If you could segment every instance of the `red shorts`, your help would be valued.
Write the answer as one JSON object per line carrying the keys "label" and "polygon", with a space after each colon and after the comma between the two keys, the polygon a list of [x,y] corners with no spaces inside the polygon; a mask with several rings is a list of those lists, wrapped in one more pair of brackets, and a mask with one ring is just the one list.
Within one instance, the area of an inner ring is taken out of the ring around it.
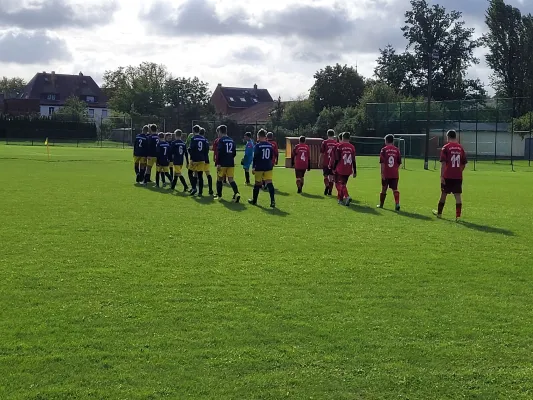
{"label": "red shorts", "polygon": [[441,189],[444,193],[449,194],[461,194],[462,192],[462,179],[445,179],[445,183],[443,185],[441,182]]}
{"label": "red shorts", "polygon": [[382,186],[385,190],[388,188],[389,188],[394,191],[397,191],[398,189],[398,183],[399,179],[397,178],[395,179],[383,179],[381,180],[382,184]]}
{"label": "red shorts", "polygon": [[306,172],[305,168],[304,170],[299,170],[295,169],[295,175],[297,179],[302,178],[304,178]]}
{"label": "red shorts", "polygon": [[348,180],[350,176],[351,175],[341,175],[337,174],[336,173],[335,178],[336,183],[345,184],[347,184]]}
{"label": "red shorts", "polygon": [[323,167],[323,176],[329,176],[334,175],[333,171],[328,167]]}

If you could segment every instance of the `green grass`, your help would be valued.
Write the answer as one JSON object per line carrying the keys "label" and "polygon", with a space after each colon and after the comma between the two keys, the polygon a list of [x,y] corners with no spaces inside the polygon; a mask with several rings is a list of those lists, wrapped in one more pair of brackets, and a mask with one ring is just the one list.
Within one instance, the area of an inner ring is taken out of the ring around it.
{"label": "green grass", "polygon": [[[464,225],[451,222],[454,212],[452,198],[445,210],[446,221],[430,217],[439,195],[438,171],[423,171],[421,161],[408,159],[407,170],[401,171],[402,213],[374,209],[380,185],[377,158],[359,158],[359,177],[348,186],[355,203],[349,208],[337,206],[334,199],[323,198],[321,171],[308,173],[304,196],[296,194],[292,170],[275,169],[279,211],[269,211],[267,193],[260,193],[260,207],[194,199],[178,194],[133,186],[132,150],[53,147],[49,163],[44,147],[0,146],[1,227],[0,234],[0,399],[437,399],[529,399],[533,397],[532,285],[533,277],[532,230],[533,175],[526,163],[518,163],[514,173],[506,164],[481,163],[475,173],[469,165],[464,184]],[[248,198],[252,190],[241,185],[242,198]],[[239,167],[238,184],[244,182]],[[393,208],[390,194],[386,206]]]}

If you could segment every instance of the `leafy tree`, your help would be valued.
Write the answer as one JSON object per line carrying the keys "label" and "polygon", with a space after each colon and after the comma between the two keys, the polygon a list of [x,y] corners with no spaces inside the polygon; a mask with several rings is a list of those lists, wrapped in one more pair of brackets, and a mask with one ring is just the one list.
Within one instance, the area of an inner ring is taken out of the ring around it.
{"label": "leafy tree", "polygon": [[325,136],[328,129],[333,128],[343,119],[344,115],[344,108],[338,107],[325,108],[320,112],[315,124],[314,128],[314,132],[321,136]]}
{"label": "leafy tree", "polygon": [[270,124],[273,129],[275,129],[282,125],[282,120],[285,108],[285,106],[281,100],[281,99],[280,95],[277,100],[274,108],[270,116]]}
{"label": "leafy tree", "polygon": [[362,76],[352,67],[345,65],[336,64],[335,66],[328,66],[314,74],[315,82],[310,91],[310,96],[316,115],[325,108],[334,107],[345,107],[357,105],[365,87],[365,82]]}
{"label": "leafy tree", "polygon": [[[466,77],[468,68],[480,62],[474,55],[474,50],[481,46],[482,39],[473,39],[474,29],[466,28],[460,12],[455,11],[447,12],[445,8],[437,4],[430,6],[426,0],[411,0],[411,9],[405,13],[405,26],[401,28],[404,36],[408,42],[405,53],[397,54],[391,46],[387,46],[384,50],[380,50],[380,56],[377,61],[378,65],[375,71],[375,75],[403,95],[415,96],[426,95],[428,86],[428,69],[431,61],[432,69],[432,97],[437,100],[479,98],[487,96],[482,84],[478,79],[473,80]],[[439,55],[439,60],[434,60],[429,56],[435,50]]]}
{"label": "leafy tree", "polygon": [[0,93],[6,94],[6,97],[18,97],[22,94],[25,87],[27,83],[23,78],[17,77],[10,78],[3,76],[0,80]]}
{"label": "leafy tree", "polygon": [[104,93],[109,96],[109,106],[114,110],[125,113],[134,113],[144,115],[159,115],[165,106],[165,84],[169,76],[168,72],[165,66],[150,62],[144,62],[137,66],[120,67],[113,71],[105,71],[103,78],[104,82],[103,87]]}
{"label": "leafy tree", "polygon": [[[206,82],[200,81],[198,77],[190,78],[177,78],[169,77],[166,81],[164,87],[165,102],[173,108],[173,111],[177,113],[178,119],[182,118],[188,121],[200,119],[202,115],[211,111],[209,105],[210,96],[208,84]],[[180,125],[179,120],[177,125]]]}
{"label": "leafy tree", "polygon": [[287,129],[294,130],[309,125],[314,125],[317,115],[314,110],[313,103],[310,99],[299,99],[291,102],[286,105],[281,121],[282,126]]}
{"label": "leafy tree", "polygon": [[88,121],[88,117],[87,104],[75,96],[70,96],[65,102],[64,106],[59,109],[54,115],[60,118],[68,120],[77,121]]}
{"label": "leafy tree", "polygon": [[[523,16],[520,10],[507,4],[502,0],[490,0],[485,19],[488,30],[484,40],[489,52],[486,56],[486,60],[493,72],[491,83],[497,93],[503,97],[531,97],[533,93],[533,60],[531,56],[533,52],[533,19],[531,15]],[[517,111],[521,113],[525,110]]]}

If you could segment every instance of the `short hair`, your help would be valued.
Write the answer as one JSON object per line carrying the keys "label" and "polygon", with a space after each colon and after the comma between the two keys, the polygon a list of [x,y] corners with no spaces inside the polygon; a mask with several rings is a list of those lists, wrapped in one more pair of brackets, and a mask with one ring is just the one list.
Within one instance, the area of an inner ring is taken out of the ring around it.
{"label": "short hair", "polygon": [[197,134],[200,133],[201,127],[198,125],[194,125],[192,129],[193,133]]}
{"label": "short hair", "polygon": [[160,139],[165,137],[165,136],[161,131],[158,135]]}
{"label": "short hair", "polygon": [[274,137],[274,136],[273,132],[268,132],[266,136],[267,139],[273,139]]}
{"label": "short hair", "polygon": [[350,132],[344,132],[342,136],[342,139],[345,140],[349,140],[350,138]]}
{"label": "short hair", "polygon": [[149,127],[148,125],[144,125],[142,129],[143,134],[144,133],[147,133],[149,131]]}
{"label": "short hair", "polygon": [[157,131],[157,125],[155,124],[151,124],[150,127],[150,131],[154,133],[158,132]]}
{"label": "short hair", "polygon": [[385,136],[385,142],[389,144],[395,143],[394,142],[394,136],[393,134],[389,134]]}
{"label": "short hair", "polygon": [[227,134],[227,126],[225,125],[221,125],[217,127],[217,132],[219,132],[219,133],[224,135]]}
{"label": "short hair", "polygon": [[301,143],[305,143],[306,141],[306,137],[304,136],[300,136],[299,138],[299,142]]}
{"label": "short hair", "polygon": [[447,137],[451,139],[456,139],[457,135],[455,130],[449,130],[447,133]]}
{"label": "short hair", "polygon": [[174,132],[174,133],[176,136],[177,139],[178,137],[181,138],[182,136],[182,131],[180,129],[176,129]]}
{"label": "short hair", "polygon": [[334,137],[335,135],[335,131],[332,129],[328,129],[327,134],[328,137]]}
{"label": "short hair", "polygon": [[337,138],[338,140],[339,141],[343,139],[344,132],[341,132],[338,136]]}
{"label": "short hair", "polygon": [[252,133],[250,132],[246,132],[245,135],[247,137],[252,138]]}
{"label": "short hair", "polygon": [[258,137],[265,138],[267,137],[267,133],[266,130],[262,129],[260,129],[257,134]]}
{"label": "short hair", "polygon": [[206,130],[204,128],[200,128],[200,132],[199,130],[200,135],[205,136],[206,134]]}

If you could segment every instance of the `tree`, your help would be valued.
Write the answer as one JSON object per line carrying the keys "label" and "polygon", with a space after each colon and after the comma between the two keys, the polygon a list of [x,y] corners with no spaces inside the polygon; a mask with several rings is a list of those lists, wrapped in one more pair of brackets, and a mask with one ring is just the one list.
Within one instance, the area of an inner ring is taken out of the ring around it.
{"label": "tree", "polygon": [[312,101],[309,99],[298,99],[300,100],[293,101],[286,105],[281,121],[283,127],[290,130],[294,130],[308,125],[312,125],[315,123],[317,115],[315,112]]}
{"label": "tree", "polygon": [[343,119],[344,115],[344,108],[338,107],[325,108],[320,112],[315,124],[314,128],[314,132],[322,136],[326,134],[327,130],[333,128]]}
{"label": "tree", "polygon": [[[404,36],[408,42],[405,53],[397,54],[391,45],[381,52],[375,74],[382,80],[404,95],[417,96],[427,94],[429,62],[432,62],[432,97],[436,100],[479,98],[487,96],[482,84],[478,79],[467,79],[467,72],[470,67],[480,62],[474,55],[474,50],[481,46],[482,39],[473,39],[474,29],[466,28],[461,13],[456,11],[446,12],[445,8],[437,4],[430,6],[426,0],[411,0],[411,9],[405,13],[405,26],[401,28]],[[434,61],[430,56],[434,51],[438,53],[439,59]],[[413,81],[412,87],[408,86],[410,81]]]}
{"label": "tree", "polygon": [[164,87],[165,103],[171,106],[177,114],[178,118],[178,124],[179,126],[181,117],[188,121],[200,119],[202,115],[210,111],[209,106],[210,94],[207,82],[200,81],[198,77],[190,78],[177,78],[169,77],[166,81]]}
{"label": "tree", "polygon": [[519,9],[506,4],[503,0],[491,0],[487,9],[485,22],[489,30],[483,39],[489,51],[486,57],[487,63],[493,72],[491,83],[497,93],[503,97],[531,97],[533,93],[533,61],[530,56],[533,52],[533,19],[532,15],[522,16]]}
{"label": "tree", "polygon": [[311,89],[310,96],[316,115],[325,108],[334,107],[338,106],[343,108],[357,105],[365,87],[365,82],[363,78],[353,67],[343,66],[337,64],[334,66],[327,66],[314,74],[315,82]]}
{"label": "tree", "polygon": [[168,71],[164,65],[148,62],[144,62],[137,66],[120,67],[113,71],[105,71],[103,78],[104,82],[103,87],[104,91],[109,97],[109,104],[110,108],[119,112],[128,113],[136,113],[142,115],[160,115],[165,105],[165,84],[169,77]]}
{"label": "tree", "polygon": [[283,116],[285,108],[280,96],[279,96],[275,104],[275,106],[270,116],[270,122],[273,129],[277,128],[277,127],[281,126]]}
{"label": "tree", "polygon": [[0,80],[0,93],[3,93],[7,97],[18,97],[22,94],[27,83],[23,78],[17,77],[10,78],[3,76]]}
{"label": "tree", "polygon": [[64,106],[53,114],[64,119],[74,121],[88,121],[88,116],[87,105],[85,102],[74,96],[70,96],[65,102]]}

